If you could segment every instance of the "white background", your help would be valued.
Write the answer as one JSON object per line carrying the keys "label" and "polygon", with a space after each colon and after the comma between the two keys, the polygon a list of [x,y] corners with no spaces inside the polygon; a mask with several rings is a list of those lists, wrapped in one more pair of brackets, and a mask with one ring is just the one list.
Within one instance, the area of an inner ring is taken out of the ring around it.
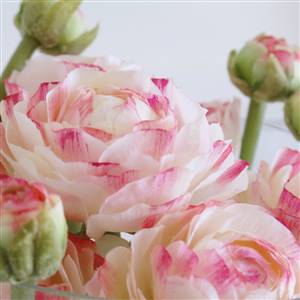
{"label": "white background", "polygon": [[[106,54],[111,54],[134,61],[141,65],[151,74],[158,76],[165,76],[173,78],[177,85],[184,90],[187,95],[196,100],[226,99],[235,96],[241,96],[243,103],[243,112],[244,116],[248,101],[230,82],[226,70],[227,56],[231,49],[235,48],[239,49],[249,39],[263,32],[280,37],[285,37],[292,45],[299,45],[299,2],[293,1],[217,1],[195,2],[190,1],[174,2],[154,2],[102,1],[85,1],[81,7],[90,27],[99,21],[101,26],[97,40],[85,51],[86,55],[98,56]],[[2,67],[8,60],[10,55],[20,39],[19,35],[13,24],[13,17],[18,9],[19,2],[1,0],[1,45]],[[275,141],[274,136],[270,139],[274,133],[268,131],[263,138],[261,157],[267,158],[275,153],[276,148],[286,145],[297,147],[296,142],[287,134],[282,133],[282,137]],[[282,123],[282,107],[280,103],[269,105],[267,112],[267,119],[284,127]],[[274,145],[273,149],[267,146],[268,141]]]}

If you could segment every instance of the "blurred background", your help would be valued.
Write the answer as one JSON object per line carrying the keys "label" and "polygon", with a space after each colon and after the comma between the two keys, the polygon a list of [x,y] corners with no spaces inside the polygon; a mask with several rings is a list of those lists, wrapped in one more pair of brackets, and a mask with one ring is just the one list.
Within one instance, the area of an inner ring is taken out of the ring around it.
{"label": "blurred background", "polygon": [[[171,77],[180,88],[191,98],[198,101],[207,101],[215,99],[227,99],[237,95],[242,98],[242,110],[245,117],[248,100],[230,83],[226,68],[228,54],[232,48],[241,48],[246,41],[263,32],[280,37],[285,37],[290,44],[299,45],[299,1],[212,1],[186,2],[148,1],[144,2],[122,1],[83,1],[82,10],[90,27],[100,21],[100,31],[96,41],[83,54],[94,56],[110,54],[138,63],[149,73],[158,76]],[[19,1],[12,1],[0,0],[1,4],[1,69],[8,60],[20,39],[19,34],[13,24],[13,18],[19,8]],[[269,142],[273,144],[275,149],[264,150],[260,155],[264,158],[273,155],[279,146],[288,145],[294,147],[300,147],[289,134],[282,133],[282,137],[275,144],[273,133],[266,131],[264,139],[264,144]],[[280,102],[268,106],[267,117],[269,122],[284,129],[282,106]]]}

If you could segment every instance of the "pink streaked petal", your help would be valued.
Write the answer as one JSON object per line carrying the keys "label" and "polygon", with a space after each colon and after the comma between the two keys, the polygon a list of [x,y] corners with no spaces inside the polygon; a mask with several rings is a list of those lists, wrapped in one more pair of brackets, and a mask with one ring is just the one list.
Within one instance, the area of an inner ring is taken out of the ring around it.
{"label": "pink streaked petal", "polygon": [[172,275],[188,278],[193,277],[191,276],[196,276],[197,270],[199,267],[199,259],[196,253],[192,250],[182,241],[176,241],[168,246],[167,249],[170,254],[172,258],[173,262],[171,270]]}
{"label": "pink streaked petal", "polygon": [[83,127],[82,129],[87,133],[96,138],[104,142],[107,142],[112,140],[113,139],[113,135],[110,133],[103,131],[103,130],[91,127]]}
{"label": "pink streaked petal", "polygon": [[[136,155],[136,160],[139,161],[139,156],[144,155],[148,155],[158,160],[164,155],[171,151],[175,135],[175,131],[170,131],[159,129],[148,129],[146,130],[136,131],[129,134],[119,139],[107,148],[101,157],[99,161],[106,161],[117,162],[121,163],[127,160],[130,155]],[[130,150],[128,154],[128,149]]]}
{"label": "pink streaked petal", "polygon": [[188,205],[190,201],[191,197],[191,195],[190,194],[186,194],[184,195],[176,198],[160,205],[152,205],[149,210],[149,216],[147,216],[144,220],[142,224],[142,228],[150,228],[154,226],[164,214],[171,213],[172,211],[176,211],[182,209]]}
{"label": "pink streaked petal", "polygon": [[64,63],[67,68],[68,68],[68,72],[77,68],[90,68],[95,69],[101,72],[105,72],[105,69],[102,67],[98,65],[90,63],[77,63],[69,61],[62,61],[63,65]]}
{"label": "pink streaked petal", "polygon": [[242,160],[238,160],[240,161],[235,162],[233,166],[232,166],[223,173],[217,180],[218,183],[224,185],[232,181],[238,177],[244,170],[248,168],[249,164],[248,162]]}
{"label": "pink streaked petal", "polygon": [[177,122],[174,116],[172,115],[168,115],[167,117],[156,120],[148,120],[142,121],[138,123],[134,126],[133,131],[137,131],[145,129],[160,129],[169,130],[176,129],[177,127]]}
{"label": "pink streaked petal", "polygon": [[32,97],[31,95],[29,102],[28,101],[27,112],[30,115],[35,106],[41,101],[45,101],[46,100],[46,96],[50,90],[54,88],[58,83],[56,82],[43,82],[45,83],[41,83],[38,89]]}
{"label": "pink streaked petal", "polygon": [[228,168],[222,171],[223,172],[220,176],[220,173],[214,173],[208,176],[196,186],[193,192],[193,198],[192,203],[199,203],[204,201],[213,200],[224,200],[229,201],[233,197],[243,191],[245,191],[248,185],[248,180],[249,180],[247,172],[248,163],[244,161],[238,161],[232,165]]}
{"label": "pink streaked petal", "polygon": [[233,151],[232,145],[231,144],[227,144],[223,141],[219,140],[214,143],[213,148],[212,154],[213,154],[218,157],[211,169],[212,171],[216,171],[222,164],[226,159]]}
{"label": "pink streaked petal", "polygon": [[98,214],[90,216],[87,222],[87,231],[90,236],[97,239],[104,233],[108,231],[113,232],[119,232],[124,231],[131,232],[135,232],[143,228],[151,228],[158,222],[161,217],[167,214],[171,214],[187,206],[190,200],[190,195],[188,194],[162,204],[156,205],[149,205],[146,203],[140,203],[134,204],[123,210],[115,213],[108,213],[100,211]]}
{"label": "pink streaked petal", "polygon": [[132,205],[140,203],[145,203],[149,205],[157,205],[165,203],[170,200],[180,196],[187,192],[192,174],[188,170],[177,168],[171,168],[157,174],[154,176],[149,176],[133,182],[127,185],[117,193],[107,198],[105,202],[102,206],[100,212],[106,213],[119,212],[128,208]]}
{"label": "pink streaked petal", "polygon": [[290,148],[286,148],[282,150],[281,150],[276,160],[274,165],[272,174],[276,173],[277,172],[283,167],[288,165],[292,166],[292,171],[290,175],[290,178],[297,174],[300,170],[300,152],[296,150],[288,149]]}
{"label": "pink streaked petal", "polygon": [[168,113],[169,109],[169,102],[167,98],[156,95],[151,95],[147,97],[147,99],[148,103],[155,113],[159,115],[165,115]]}
{"label": "pink streaked petal", "polygon": [[80,129],[74,128],[65,128],[67,129],[52,130],[53,137],[51,138],[52,147],[59,156],[65,161],[83,161],[88,162],[97,161],[101,154],[103,150],[104,146],[101,141],[97,140]]}
{"label": "pink streaked petal", "polygon": [[280,197],[279,204],[277,209],[275,209],[275,215],[277,219],[281,222],[293,232],[293,233],[298,241],[299,241],[300,237],[300,199],[294,195],[286,189],[284,189]]}
{"label": "pink streaked petal", "polygon": [[158,274],[159,278],[159,280],[163,281],[164,279],[168,274],[170,270],[172,263],[172,258],[170,254],[167,249],[162,246],[158,246],[153,250],[152,255],[152,264],[153,272]]}
{"label": "pink streaked petal", "polygon": [[219,293],[224,294],[226,293],[227,288],[236,285],[238,280],[237,275],[234,269],[230,267],[227,263],[229,263],[230,259],[227,260],[226,257],[222,257],[215,249],[209,249],[202,251],[199,255],[200,261],[199,263],[201,267],[197,275],[205,279],[206,279],[213,284],[213,286],[217,289]]}
{"label": "pink streaked petal", "polygon": [[[119,167],[120,165],[116,163],[104,162],[105,163],[95,162],[89,162],[88,165],[88,171],[87,169],[88,174],[95,176],[102,176],[109,175],[113,175],[112,172],[115,172],[116,168],[119,170],[120,168]],[[116,173],[115,175],[117,175]]]}
{"label": "pink streaked petal", "polygon": [[134,181],[137,179],[137,175],[136,171],[132,170],[128,170],[119,175],[108,175],[106,185],[107,183],[107,189],[110,191],[116,192],[117,191],[121,189],[121,188]]}
{"label": "pink streaked petal", "polygon": [[4,97],[3,101],[5,109],[5,112],[8,118],[11,118],[13,115],[13,109],[15,105],[19,102],[23,100],[23,94],[22,92],[18,92],[18,93],[7,95],[9,96]]}
{"label": "pink streaked petal", "polygon": [[67,110],[65,111],[61,111],[57,118],[57,121],[62,121],[62,120],[74,125],[82,125],[86,124],[86,121],[93,111],[93,101],[95,92],[93,90],[81,88],[78,91],[75,99],[69,100],[69,104]]}
{"label": "pink streaked petal", "polygon": [[22,88],[17,84],[6,79],[5,81],[4,79],[4,85],[6,92],[7,96],[8,95],[14,94],[22,92]]}
{"label": "pink streaked petal", "polygon": [[130,252],[127,248],[121,247],[116,247],[109,252],[105,258],[105,263],[97,270],[95,272],[91,280],[85,285],[85,289],[88,295],[96,297],[104,297],[108,299],[129,299],[128,294],[126,282],[127,280],[128,268],[128,264],[123,262],[125,261],[130,262]]}
{"label": "pink streaked petal", "polygon": [[151,79],[153,83],[154,83],[161,92],[164,95],[166,88],[169,82],[169,79],[163,78],[153,78]]}
{"label": "pink streaked petal", "polygon": [[58,85],[58,86],[54,88],[51,94],[47,100],[48,121],[56,121],[65,109],[67,105],[69,96],[69,92],[67,86],[63,83]]}

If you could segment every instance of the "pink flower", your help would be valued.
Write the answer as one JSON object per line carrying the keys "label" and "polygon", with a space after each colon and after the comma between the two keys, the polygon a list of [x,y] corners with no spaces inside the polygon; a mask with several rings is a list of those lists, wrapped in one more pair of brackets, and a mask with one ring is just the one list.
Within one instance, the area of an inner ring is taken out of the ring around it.
{"label": "pink flower", "polygon": [[240,196],[241,200],[246,202],[259,204],[268,209],[273,213],[275,217],[291,230],[294,234],[296,238],[300,242],[300,155],[299,151],[286,148],[278,152],[273,163],[270,165],[263,161],[261,162],[260,167],[256,176],[255,175],[247,191]]}
{"label": "pink flower", "polygon": [[216,203],[198,205],[162,218],[155,227],[139,231],[133,238],[130,249],[119,247],[112,250],[106,256],[104,265],[97,270],[91,280],[85,285],[89,295],[111,299],[229,299],[235,300],[252,299],[291,299],[298,293],[297,288],[299,281],[297,274],[300,258],[299,254],[300,248],[290,231],[263,209],[256,205],[240,204],[222,205]]}
{"label": "pink flower", "polygon": [[111,58],[99,58],[63,57],[54,58],[42,57],[28,62],[24,70],[19,73],[15,73],[6,85],[8,90],[12,92],[2,103],[1,148],[1,162],[8,171],[29,180],[38,180],[62,196],[66,214],[69,219],[87,221],[88,232],[91,237],[97,238],[107,231],[127,231],[132,232],[156,222],[162,214],[171,213],[193,203],[214,199],[226,200],[246,189],[248,180],[246,172],[247,163],[235,160],[230,143],[222,140],[223,136],[219,125],[208,123],[204,110],[197,104],[184,97],[168,79],[149,78],[135,66],[130,66]]}
{"label": "pink flower", "polygon": [[[84,286],[92,277],[96,269],[102,265],[104,261],[102,257],[96,254],[96,243],[86,237],[77,236],[69,234],[68,244],[65,256],[58,271],[51,277],[39,283],[42,286],[49,287],[72,292],[78,294],[85,294]],[[41,297],[42,292],[39,297]]]}
{"label": "pink flower", "polygon": [[224,138],[227,140],[231,140],[234,147],[235,154],[239,152],[241,135],[240,137],[240,122],[241,104],[239,99],[236,98],[232,101],[220,101],[200,102],[201,106],[207,109],[206,116],[210,124],[219,123],[224,133]]}

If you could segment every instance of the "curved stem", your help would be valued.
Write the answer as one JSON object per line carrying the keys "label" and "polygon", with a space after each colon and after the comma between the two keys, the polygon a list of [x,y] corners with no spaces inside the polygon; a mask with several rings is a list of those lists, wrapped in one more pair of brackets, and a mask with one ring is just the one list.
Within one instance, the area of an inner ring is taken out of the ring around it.
{"label": "curved stem", "polygon": [[13,70],[21,70],[24,65],[27,59],[30,58],[35,49],[39,46],[39,43],[34,39],[28,36],[24,36],[14,53],[10,59],[9,63],[7,65],[2,74],[0,84],[0,101],[5,97],[4,80],[10,76]]}
{"label": "curved stem", "polygon": [[265,111],[266,101],[258,102],[253,99],[251,99],[249,106],[247,118],[245,127],[242,140],[242,144],[241,149],[240,158],[247,161],[252,164],[254,158],[257,145],[260,133]]}

